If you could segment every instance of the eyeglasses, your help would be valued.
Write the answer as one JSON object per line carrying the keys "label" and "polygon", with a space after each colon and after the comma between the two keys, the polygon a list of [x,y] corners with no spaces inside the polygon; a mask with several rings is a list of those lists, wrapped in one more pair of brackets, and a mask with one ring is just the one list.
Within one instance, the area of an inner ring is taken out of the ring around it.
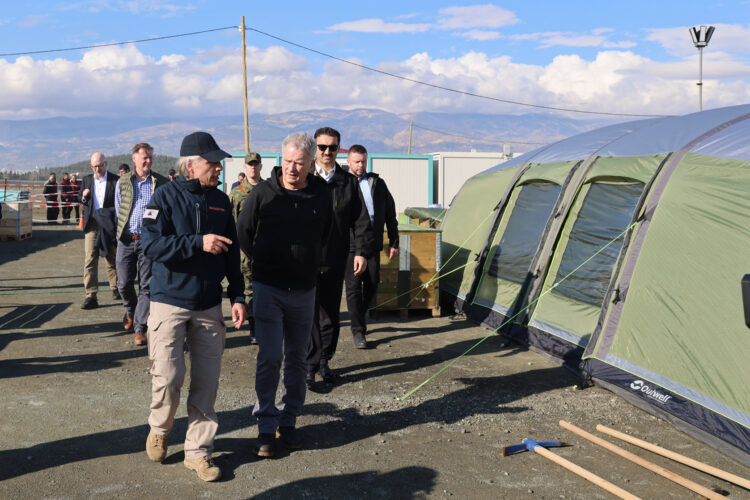
{"label": "eyeglasses", "polygon": [[329,145],[321,144],[317,144],[317,146],[318,150],[322,152],[328,149],[333,152],[339,151],[338,150],[340,145],[336,144]]}

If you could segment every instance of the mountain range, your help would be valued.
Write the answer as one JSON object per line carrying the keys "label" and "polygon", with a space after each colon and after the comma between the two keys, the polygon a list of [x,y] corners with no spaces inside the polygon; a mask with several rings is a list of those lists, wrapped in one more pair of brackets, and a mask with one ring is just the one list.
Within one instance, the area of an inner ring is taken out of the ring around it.
{"label": "mountain range", "polygon": [[[342,133],[342,148],[357,143],[365,145],[370,152],[386,154],[407,153],[409,146],[409,131],[412,123],[412,154],[425,154],[441,151],[464,151],[493,152],[502,151],[505,143],[509,144],[513,153],[520,153],[611,122],[598,119],[581,120],[549,114],[508,115],[418,112],[397,114],[375,109],[324,109],[267,114],[253,114],[249,116],[251,150],[263,152],[279,152],[281,140],[288,134],[297,131],[312,133],[320,126],[331,126]],[[222,148],[233,153],[244,152],[243,116],[232,116],[167,118],[121,117],[52,118],[28,120],[0,120],[0,170],[25,171],[64,166],[88,159],[93,151],[102,151],[107,155],[128,154],[134,144],[148,141],[155,149],[155,154],[178,156],[181,140],[187,133],[203,129],[212,133]]]}

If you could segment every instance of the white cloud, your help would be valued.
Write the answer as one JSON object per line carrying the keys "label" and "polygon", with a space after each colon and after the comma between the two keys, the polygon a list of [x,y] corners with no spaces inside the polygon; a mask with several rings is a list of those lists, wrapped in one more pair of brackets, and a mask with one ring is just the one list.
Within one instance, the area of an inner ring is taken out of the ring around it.
{"label": "white cloud", "polygon": [[[54,116],[122,115],[154,116],[239,115],[242,109],[241,49],[218,47],[192,55],[168,54],[156,59],[140,52],[137,46],[114,46],[87,50],[78,60],[17,58],[13,60],[0,59],[0,118],[38,118]],[[423,51],[406,59],[377,65],[380,70],[464,92],[539,105],[621,113],[656,114],[679,114],[695,110],[697,66],[695,56],[666,63],[625,51],[608,49],[588,58],[573,54],[556,57],[546,65],[519,64],[508,56],[493,57],[477,50],[457,57],[435,57]],[[451,112],[526,113],[535,110],[420,85],[332,60],[321,67],[308,64],[305,58],[281,47],[258,48],[252,46],[247,49],[248,95],[251,113],[270,113],[317,108],[376,108],[400,113],[427,110]],[[704,103],[707,108],[750,101],[750,64],[723,52],[715,52],[704,70]]]}
{"label": "white cloud", "polygon": [[153,13],[162,15],[164,17],[172,17],[180,12],[195,10],[195,6],[185,2],[179,2],[172,0],[80,0],[82,1],[71,2],[58,6],[59,10],[70,11],[86,11],[95,13],[99,13],[104,11],[125,12],[138,15],[139,14]]}
{"label": "white cloud", "polygon": [[518,20],[513,12],[490,4],[485,5],[457,6],[444,8],[439,10],[439,13],[442,17],[438,21],[438,28],[445,30],[467,29],[474,28],[497,28],[514,24],[518,22]]}
{"label": "white cloud", "polygon": [[461,33],[458,35],[466,38],[481,41],[495,40],[499,38],[500,34],[499,32],[482,30],[469,30],[469,31]]}
{"label": "white cloud", "polygon": [[426,31],[431,28],[429,24],[390,23],[376,18],[364,19],[355,21],[338,23],[327,28],[330,31],[342,31],[368,33],[413,33]]}

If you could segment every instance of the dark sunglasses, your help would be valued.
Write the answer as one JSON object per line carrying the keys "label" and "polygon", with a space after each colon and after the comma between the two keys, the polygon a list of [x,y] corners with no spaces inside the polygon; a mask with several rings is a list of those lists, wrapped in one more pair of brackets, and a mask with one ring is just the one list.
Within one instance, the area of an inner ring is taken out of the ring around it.
{"label": "dark sunglasses", "polygon": [[317,146],[318,150],[322,152],[328,149],[333,152],[339,151],[338,150],[340,145],[336,144],[328,145],[321,144],[317,144]]}

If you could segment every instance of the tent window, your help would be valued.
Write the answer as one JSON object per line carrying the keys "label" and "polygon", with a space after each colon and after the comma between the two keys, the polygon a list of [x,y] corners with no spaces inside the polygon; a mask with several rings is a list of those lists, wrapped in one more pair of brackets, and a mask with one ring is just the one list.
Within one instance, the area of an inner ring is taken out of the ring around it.
{"label": "tent window", "polygon": [[521,284],[526,278],[529,267],[536,252],[546,224],[553,209],[561,188],[558,184],[547,182],[539,182],[522,185],[518,196],[499,246],[491,261],[488,273],[495,277]]}
{"label": "tent window", "polygon": [[[581,264],[624,231],[631,222],[636,205],[644,187],[644,183],[620,184],[611,184],[595,183],[590,187],[577,218],[574,223],[555,281],[557,282],[572,272]],[[614,264],[622,247],[623,240],[621,237],[584,265],[555,288],[553,293],[596,306],[601,306],[609,284]]]}

